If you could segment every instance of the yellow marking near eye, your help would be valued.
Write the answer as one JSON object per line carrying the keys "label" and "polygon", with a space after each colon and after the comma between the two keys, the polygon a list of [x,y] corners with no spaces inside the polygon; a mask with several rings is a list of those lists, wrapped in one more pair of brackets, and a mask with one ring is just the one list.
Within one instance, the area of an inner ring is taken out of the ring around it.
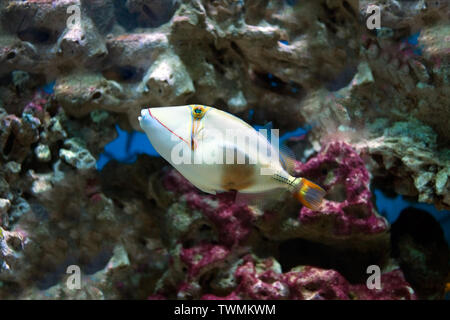
{"label": "yellow marking near eye", "polygon": [[203,123],[201,121],[204,116],[206,113],[210,108],[211,107],[205,107],[201,105],[190,105],[191,110],[192,114],[192,120],[191,141],[191,150],[195,150],[197,147],[197,143],[194,138],[196,134],[200,132],[203,127]]}
{"label": "yellow marking near eye", "polygon": [[191,139],[191,150],[195,150],[197,146],[196,147],[196,143],[194,137],[196,133],[196,126],[198,122],[198,120],[194,119],[193,120],[192,126]]}
{"label": "yellow marking near eye", "polygon": [[192,105],[190,106],[192,110],[192,115],[194,119],[202,119],[206,112],[208,111],[209,107],[205,107],[201,105]]}

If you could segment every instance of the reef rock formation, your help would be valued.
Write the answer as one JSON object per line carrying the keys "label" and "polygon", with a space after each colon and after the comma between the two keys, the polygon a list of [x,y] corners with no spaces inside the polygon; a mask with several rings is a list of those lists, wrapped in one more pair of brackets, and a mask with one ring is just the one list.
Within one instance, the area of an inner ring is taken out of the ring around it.
{"label": "reef rock formation", "polygon": [[[313,211],[305,207],[298,209],[299,205],[287,195],[279,202],[266,209],[260,207],[235,203],[235,193],[227,193],[213,196],[202,193],[172,169],[154,176],[151,183],[148,195],[163,209],[161,217],[163,232],[166,236],[173,262],[157,287],[157,293],[164,295],[178,287],[178,297],[200,298],[205,292],[206,281],[214,284],[213,291],[226,292],[240,287],[241,256],[251,247],[251,252],[262,252],[266,255],[282,255],[280,247],[285,241],[303,239],[324,245],[321,250],[330,247],[343,249],[342,255],[352,253],[368,259],[363,264],[369,261],[384,265],[386,261],[386,251],[389,247],[388,224],[374,209],[369,188],[369,175],[362,160],[350,146],[344,143],[337,142],[325,146],[323,151],[304,164],[298,163],[296,169],[301,175],[319,182],[328,192],[328,197],[319,211]],[[260,298],[264,295],[268,298],[311,298],[315,295],[289,294],[290,290],[302,290],[303,285],[307,287],[309,273],[300,273],[295,274],[300,280],[291,284],[291,288],[286,284],[272,284],[274,293],[233,293],[233,296]],[[346,280],[337,271],[329,270],[330,277],[338,277],[344,281],[345,293],[335,292],[329,296],[318,294],[317,298],[350,298]],[[293,272],[276,276],[289,279]],[[318,281],[326,286],[326,280],[311,280]],[[310,272],[322,274],[321,270]],[[275,259],[271,263],[279,264]],[[223,274],[224,269],[230,270]]]}
{"label": "reef rock formation", "polygon": [[[257,109],[256,119],[271,119],[284,128],[317,122],[309,138],[318,152],[321,138],[336,134],[339,128],[358,132],[358,141],[367,134],[380,139],[384,133],[372,130],[380,116],[386,118],[387,126],[395,126],[397,121],[408,122],[408,126],[415,127],[418,120],[439,137],[435,144],[424,146],[425,158],[436,159],[438,163],[413,168],[410,163],[423,162],[423,157],[414,152],[409,156],[403,143],[377,141],[378,148],[369,148],[370,154],[375,160],[384,149],[395,153],[398,160],[395,172],[386,167],[395,177],[397,193],[417,196],[419,201],[433,203],[440,208],[449,208],[448,189],[448,134],[447,125],[449,97],[448,19],[448,3],[444,1],[416,1],[388,4],[384,1],[249,1],[243,2],[213,1],[128,1],[124,2],[67,0],[63,1],[5,1],[1,3],[0,56],[2,76],[15,70],[44,75],[47,80],[56,80],[56,98],[69,115],[83,117],[93,110],[102,109],[127,115],[132,126],[139,130],[136,118],[142,105],[154,106],[193,103],[213,105],[241,115],[253,108]],[[361,21],[367,19],[369,4],[380,7],[382,28],[374,34]],[[419,31],[418,44],[412,44],[404,39]],[[430,131],[419,125],[415,130],[426,133]],[[414,184],[407,176],[413,174]]]}
{"label": "reef rock formation", "polygon": [[[0,277],[0,298],[101,299],[133,298],[326,299],[405,299],[442,297],[443,263],[434,269],[426,263],[414,266],[410,253],[419,250],[422,256],[435,256],[435,249],[425,248],[401,233],[391,245],[389,223],[376,212],[370,187],[376,187],[432,204],[441,209],[450,209],[450,158],[448,120],[450,116],[449,10],[447,1],[400,1],[330,0],[307,1],[251,0],[241,1],[163,0],[6,0],[0,2]],[[94,165],[105,145],[116,137],[115,125],[138,130],[137,116],[142,107],[192,103],[210,105],[232,112],[252,124],[272,123],[283,132],[309,124],[311,128],[303,141],[289,141],[304,163],[296,162],[294,174],[315,180],[328,191],[320,211],[310,211],[285,194],[264,206],[236,203],[233,192],[212,196],[200,192],[161,159],[142,156],[133,164],[108,163],[100,173]],[[370,291],[365,284],[368,265],[380,265],[382,289]],[[369,31],[365,24],[369,4],[381,7],[381,29]],[[67,288],[68,266],[79,265],[82,275],[82,291]],[[433,273],[433,282],[426,286],[427,272]],[[396,249],[393,261],[388,249]]]}
{"label": "reef rock formation", "polygon": [[448,271],[450,268],[450,253],[441,228],[434,218],[425,211],[412,208],[408,208],[403,210],[400,216],[392,227],[392,242],[393,254],[398,260],[409,282],[413,283],[419,295],[424,298],[433,299],[441,295],[445,288],[444,284],[448,275]]}
{"label": "reef rock formation", "polygon": [[[235,276],[238,284],[237,289],[224,298],[229,299],[257,299],[262,300],[269,299],[274,300],[281,299],[320,300],[324,299],[343,300],[354,299],[369,300],[413,300],[417,298],[412,289],[405,281],[402,273],[398,269],[383,274],[381,280],[383,287],[375,291],[368,289],[366,285],[351,285],[337,272],[333,270],[327,270],[311,267],[297,267],[286,273],[281,273],[279,264],[275,261],[270,259],[256,261],[251,257],[246,256],[243,260],[243,264],[235,270]],[[202,299],[224,299],[207,293]]]}

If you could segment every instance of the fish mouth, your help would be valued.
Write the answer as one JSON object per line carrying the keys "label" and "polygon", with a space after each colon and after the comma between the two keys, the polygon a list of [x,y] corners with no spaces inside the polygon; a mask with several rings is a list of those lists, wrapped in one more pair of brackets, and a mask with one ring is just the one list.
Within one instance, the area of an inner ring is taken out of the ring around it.
{"label": "fish mouth", "polygon": [[146,108],[148,109],[144,109],[141,111],[141,115],[145,116],[149,116],[153,119],[158,123],[168,130],[172,132],[168,127],[157,118],[153,115],[150,108]]}
{"label": "fish mouth", "polygon": [[145,120],[146,119],[150,120],[154,120],[153,122],[159,124],[167,130],[173,135],[175,136],[184,142],[188,144],[189,144],[189,142],[178,134],[173,130],[171,129],[161,121],[152,114],[151,109],[152,108],[146,108],[148,109],[143,109],[141,112],[141,116],[139,117],[139,121]]}
{"label": "fish mouth", "polygon": [[154,122],[151,120],[155,120],[160,124],[164,126],[164,124],[154,116],[151,112],[150,108],[146,108],[148,109],[143,109],[141,110],[141,114],[138,118],[138,119],[141,124],[145,121]]}
{"label": "fish mouth", "polygon": [[150,108],[146,108],[148,109],[143,109],[141,110],[141,114],[138,118],[141,122],[141,120],[145,120],[149,116],[153,118],[154,118],[150,111]]}

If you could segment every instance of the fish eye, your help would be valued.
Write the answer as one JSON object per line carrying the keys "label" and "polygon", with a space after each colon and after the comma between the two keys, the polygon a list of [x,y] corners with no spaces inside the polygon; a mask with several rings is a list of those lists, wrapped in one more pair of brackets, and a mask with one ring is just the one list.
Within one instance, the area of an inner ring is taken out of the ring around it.
{"label": "fish eye", "polygon": [[192,110],[192,114],[195,119],[200,119],[204,116],[205,112],[205,108],[201,106],[194,106]]}

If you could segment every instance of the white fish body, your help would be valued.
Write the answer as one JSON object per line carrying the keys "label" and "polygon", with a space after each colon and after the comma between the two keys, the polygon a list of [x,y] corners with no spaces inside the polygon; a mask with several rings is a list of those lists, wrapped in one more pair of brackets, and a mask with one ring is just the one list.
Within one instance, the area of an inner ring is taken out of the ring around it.
{"label": "white fish body", "polygon": [[242,120],[224,111],[211,107],[196,105],[184,105],[186,106],[164,107],[142,109],[139,119],[140,124],[156,151],[194,185],[202,191],[213,194],[226,191],[236,190],[242,193],[257,193],[266,192],[282,188],[293,188],[299,185],[301,181],[306,179],[292,177],[283,167],[278,151],[264,136]]}

